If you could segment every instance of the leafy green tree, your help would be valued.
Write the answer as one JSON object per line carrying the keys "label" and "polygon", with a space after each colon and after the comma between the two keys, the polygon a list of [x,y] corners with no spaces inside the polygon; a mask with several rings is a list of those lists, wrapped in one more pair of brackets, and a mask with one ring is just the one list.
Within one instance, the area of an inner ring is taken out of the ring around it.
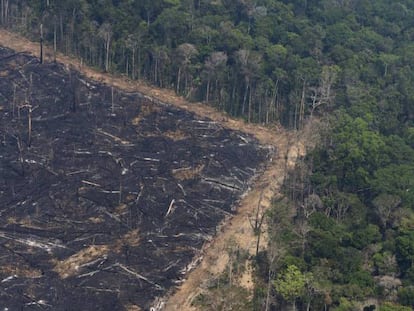
{"label": "leafy green tree", "polygon": [[402,199],[402,205],[413,206],[414,200],[414,191],[412,191],[414,184],[414,165],[404,165],[406,164],[399,165],[391,164],[379,169],[374,173],[374,177],[370,183],[374,190],[381,193],[386,193],[397,196]]}
{"label": "leafy green tree", "polygon": [[299,270],[299,268],[294,265],[289,265],[285,271],[284,271],[280,277],[273,281],[273,284],[276,290],[283,298],[285,300],[292,303],[292,309],[296,311],[296,300],[301,297],[305,294],[305,288],[307,280],[305,275]]}
{"label": "leafy green tree", "polygon": [[396,240],[396,251],[397,261],[400,269],[403,275],[410,277],[413,282],[414,278],[414,230],[410,230],[405,232],[399,236]]}

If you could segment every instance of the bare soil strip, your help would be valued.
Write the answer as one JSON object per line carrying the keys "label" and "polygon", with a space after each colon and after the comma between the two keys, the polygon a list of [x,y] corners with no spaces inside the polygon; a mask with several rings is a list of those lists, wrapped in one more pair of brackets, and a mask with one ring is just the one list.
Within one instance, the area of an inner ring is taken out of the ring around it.
{"label": "bare soil strip", "polygon": [[[226,250],[229,241],[236,242],[239,248],[248,251],[250,255],[255,255],[257,237],[254,234],[249,220],[253,215],[262,194],[261,205],[266,209],[270,207],[272,198],[276,197],[280,194],[280,190],[287,170],[293,166],[298,156],[304,155],[304,150],[303,145],[292,139],[289,139],[287,134],[283,134],[280,138],[277,146],[280,156],[272,160],[264,173],[240,203],[237,215],[232,218],[223,228],[221,233],[208,245],[206,245],[201,263],[197,268],[190,272],[187,279],[179,288],[168,300],[165,305],[165,310],[171,311],[180,310],[196,310],[191,304],[194,298],[203,291],[203,284],[206,284],[208,280],[216,277],[224,271],[228,262],[228,256]],[[266,239],[262,238],[261,246],[266,246]],[[249,289],[249,284],[242,284]]]}
{"label": "bare soil strip", "polygon": [[[252,124],[248,124],[241,120],[236,120],[229,117],[211,107],[201,103],[190,103],[181,97],[175,95],[172,90],[161,89],[148,85],[141,81],[136,82],[123,77],[118,77],[95,70],[81,64],[79,60],[58,53],[57,61],[75,68],[91,79],[111,85],[130,92],[139,92],[152,101],[171,104],[175,106],[192,112],[202,117],[207,117],[219,123],[226,128],[242,131],[253,135],[263,144],[273,148],[275,154],[269,160],[263,175],[259,177],[253,186],[240,202],[237,214],[223,225],[220,232],[209,244],[204,246],[201,256],[195,260],[194,269],[188,273],[187,279],[173,292],[164,300],[159,302],[153,309],[158,310],[196,310],[191,305],[192,299],[202,292],[204,282],[212,277],[216,276],[223,272],[228,262],[228,257],[225,249],[229,240],[236,242],[240,249],[246,250],[251,254],[255,254],[256,244],[256,237],[253,233],[249,218],[253,215],[259,201],[264,208],[270,208],[272,198],[279,196],[280,191],[286,172],[294,166],[297,158],[305,154],[304,141],[299,134],[285,131],[278,127],[268,127]],[[33,55],[38,56],[39,52],[39,44],[30,41],[6,30],[0,28],[0,44],[19,52],[26,52]],[[47,47],[45,55],[53,55],[53,51]],[[50,56],[45,61],[49,62],[53,61]],[[263,239],[261,245],[265,245],[267,240]]]}

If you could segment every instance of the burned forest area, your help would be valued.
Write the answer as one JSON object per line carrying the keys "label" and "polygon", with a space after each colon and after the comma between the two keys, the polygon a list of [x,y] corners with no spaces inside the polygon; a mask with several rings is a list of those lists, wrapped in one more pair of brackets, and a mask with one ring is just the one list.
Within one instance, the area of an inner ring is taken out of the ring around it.
{"label": "burned forest area", "polygon": [[38,58],[0,47],[0,306],[9,310],[127,310],[133,308],[148,310],[183,281],[187,272],[196,265],[205,244],[213,238],[222,222],[237,212],[238,201],[264,167],[269,151],[248,134],[223,128],[220,124],[168,104],[152,101],[142,94],[125,92],[105,84],[89,80],[72,68],[56,63],[40,63]]}

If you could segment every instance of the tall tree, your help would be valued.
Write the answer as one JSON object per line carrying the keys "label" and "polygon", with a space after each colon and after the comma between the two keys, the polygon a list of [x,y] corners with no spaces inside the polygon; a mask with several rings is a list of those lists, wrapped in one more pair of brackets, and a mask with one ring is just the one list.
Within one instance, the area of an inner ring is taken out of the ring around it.
{"label": "tall tree", "polygon": [[98,34],[101,39],[103,39],[104,46],[105,52],[105,57],[104,68],[106,72],[108,72],[110,68],[110,51],[112,40],[113,33],[112,26],[110,23],[106,22],[99,27]]}
{"label": "tall tree", "polygon": [[223,68],[226,64],[228,58],[226,53],[224,52],[214,52],[209,55],[205,61],[204,66],[204,70],[206,82],[205,101],[209,102],[210,98],[211,84],[212,79],[216,78],[217,80],[219,71],[223,69]]}
{"label": "tall tree", "polygon": [[191,63],[191,58],[197,55],[198,51],[194,44],[184,43],[180,45],[179,45],[176,50],[176,59],[178,63],[178,68],[176,86],[176,93],[179,94],[181,90],[180,88],[180,84],[182,75],[186,76],[185,77],[185,91],[187,91],[189,67]]}

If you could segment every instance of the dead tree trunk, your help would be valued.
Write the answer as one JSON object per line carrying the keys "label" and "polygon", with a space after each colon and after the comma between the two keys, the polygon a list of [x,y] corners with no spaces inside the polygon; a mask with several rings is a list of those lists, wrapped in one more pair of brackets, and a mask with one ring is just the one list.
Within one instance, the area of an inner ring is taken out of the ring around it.
{"label": "dead tree trunk", "polygon": [[21,142],[21,138],[19,134],[17,136],[13,135],[13,136],[16,140],[17,145],[19,153],[18,163],[19,161],[21,168],[21,175],[24,176],[25,174],[24,160],[23,153],[23,147]]}
{"label": "dead tree trunk", "polygon": [[301,98],[300,104],[299,115],[299,120],[298,125],[299,129],[302,129],[303,127],[304,118],[305,106],[306,85],[306,80],[304,80],[303,83]]}
{"label": "dead tree trunk", "polygon": [[258,203],[254,217],[254,220],[250,219],[250,224],[253,230],[253,231],[257,238],[256,245],[256,258],[258,255],[260,243],[260,242],[262,231],[263,222],[265,217],[265,213],[263,207],[262,208],[263,190],[260,194],[260,195]]}
{"label": "dead tree trunk", "polygon": [[16,99],[16,91],[17,85],[13,83],[13,94],[12,109],[12,117],[14,120],[15,115]]}
{"label": "dead tree trunk", "polygon": [[32,133],[32,105],[28,105],[29,114],[28,115],[28,147],[31,147]]}
{"label": "dead tree trunk", "polygon": [[111,90],[111,114],[114,115],[115,108],[114,105],[114,89],[112,85]]}
{"label": "dead tree trunk", "polygon": [[176,91],[177,94],[179,94],[180,89],[181,73],[181,67],[179,67],[177,75]]}
{"label": "dead tree trunk", "polygon": [[9,5],[9,0],[1,0],[1,19],[0,21],[2,25],[7,25],[8,23]]}
{"label": "dead tree trunk", "polygon": [[56,63],[56,59],[57,45],[57,18],[58,17],[54,16],[54,34],[53,32],[54,38],[53,46],[54,58],[54,63]]}
{"label": "dead tree trunk", "polygon": [[77,109],[77,107],[80,101],[80,97],[79,99],[80,93],[78,83],[78,78],[76,74],[74,76],[72,73],[71,69],[69,69],[69,77],[71,89],[72,96],[72,100],[71,104],[70,109],[73,113],[75,113]]}
{"label": "dead tree trunk", "polygon": [[209,102],[209,98],[210,84],[210,77],[207,82],[206,91],[206,100],[207,104]]}
{"label": "dead tree trunk", "polygon": [[40,24],[40,63],[43,64],[43,24]]}

